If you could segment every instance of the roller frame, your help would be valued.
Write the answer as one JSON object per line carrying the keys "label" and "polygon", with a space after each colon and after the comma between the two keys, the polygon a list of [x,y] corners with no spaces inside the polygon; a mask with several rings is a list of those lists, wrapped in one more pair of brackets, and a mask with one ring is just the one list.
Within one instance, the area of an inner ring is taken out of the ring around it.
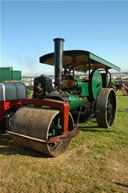
{"label": "roller frame", "polygon": [[27,105],[42,106],[46,106],[54,108],[58,108],[60,110],[62,118],[63,124],[63,133],[66,133],[68,130],[68,126],[69,110],[69,103],[61,101],[59,101],[51,99],[27,99],[23,100],[19,100],[5,101],[0,102],[1,103],[0,106],[0,119],[1,121],[4,117],[6,111],[12,108],[18,109],[19,108],[23,106],[23,105]]}
{"label": "roller frame", "polygon": [[28,99],[26,100],[22,100],[21,102],[22,106],[25,105],[43,106],[47,106],[53,108],[59,109],[61,113],[62,119],[63,133],[67,133],[68,131],[68,127],[69,111],[69,103],[67,102],[59,101],[52,99]]}
{"label": "roller frame", "polygon": [[[78,135],[79,134],[79,130],[78,132],[77,128],[74,128],[72,132],[71,130],[69,133],[68,128],[69,112],[69,103],[67,102],[59,101],[51,99],[27,99],[19,101],[18,100],[18,105],[20,105],[16,108],[26,105],[42,106],[47,106],[53,108],[59,109],[61,113],[62,121],[62,129],[63,127],[62,135],[54,137],[51,137],[50,140],[46,141],[42,141],[42,143],[46,143],[48,144],[63,141],[65,141]],[[21,137],[28,138],[28,136],[19,136],[21,135],[14,132],[8,131],[7,132],[12,135]],[[29,137],[29,139],[37,141],[39,139]]]}
{"label": "roller frame", "polygon": [[16,133],[11,131],[7,131],[8,134],[16,136],[21,137],[34,141],[36,141],[47,144],[56,143],[65,141],[74,137],[78,135],[80,131],[76,131],[78,130],[75,128],[70,132],[65,133],[67,134],[59,135],[61,136],[52,137],[48,140],[47,141],[43,140],[28,136]]}

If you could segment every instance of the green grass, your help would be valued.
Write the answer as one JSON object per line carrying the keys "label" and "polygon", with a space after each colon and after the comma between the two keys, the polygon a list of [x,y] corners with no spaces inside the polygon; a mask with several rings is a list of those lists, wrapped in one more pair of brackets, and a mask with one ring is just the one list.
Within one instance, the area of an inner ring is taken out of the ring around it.
{"label": "green grass", "polygon": [[122,92],[117,92],[117,108],[116,119],[112,128],[108,129],[99,128],[95,118],[84,124],[79,124],[80,133],[78,137],[74,138],[68,150],[63,154],[55,158],[48,158],[40,153],[19,147],[8,134],[1,130],[0,133],[0,193],[51,193],[69,193],[73,192],[80,193],[80,192],[87,193],[112,193],[110,192],[124,193],[128,193],[128,112],[118,112],[118,110],[122,110],[128,108],[128,96],[122,96]]}

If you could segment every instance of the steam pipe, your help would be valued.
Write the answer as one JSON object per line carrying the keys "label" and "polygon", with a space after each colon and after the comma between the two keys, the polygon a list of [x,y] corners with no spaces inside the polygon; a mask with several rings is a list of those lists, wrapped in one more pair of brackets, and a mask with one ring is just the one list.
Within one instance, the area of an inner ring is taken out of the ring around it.
{"label": "steam pipe", "polygon": [[60,38],[55,38],[54,41],[54,59],[55,73],[54,71],[55,75],[55,89],[56,87],[57,91],[61,91],[62,87],[61,89],[62,85],[62,68],[63,52],[63,47],[64,39]]}

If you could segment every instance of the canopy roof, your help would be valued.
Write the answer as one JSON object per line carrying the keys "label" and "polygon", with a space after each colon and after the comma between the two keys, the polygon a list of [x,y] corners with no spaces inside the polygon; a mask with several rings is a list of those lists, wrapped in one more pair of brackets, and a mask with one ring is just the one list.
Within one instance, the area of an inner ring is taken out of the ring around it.
{"label": "canopy roof", "polygon": [[[63,68],[71,68],[75,67],[75,71],[83,72],[87,72],[85,71],[89,70],[89,65],[90,63],[90,68],[91,70],[98,69],[104,69],[106,70],[113,69],[117,71],[120,71],[120,68],[113,64],[90,52],[82,50],[70,50],[68,51],[64,51],[63,54]],[[40,63],[48,64],[50,65],[54,65],[54,53],[50,53],[40,57]]]}

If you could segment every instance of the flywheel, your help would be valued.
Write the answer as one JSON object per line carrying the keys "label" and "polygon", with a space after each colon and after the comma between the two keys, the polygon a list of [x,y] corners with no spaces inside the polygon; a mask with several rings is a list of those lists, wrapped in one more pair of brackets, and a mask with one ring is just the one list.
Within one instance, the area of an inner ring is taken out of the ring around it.
{"label": "flywheel", "polygon": [[[54,137],[59,136],[62,132],[62,124],[60,111],[57,109],[46,108],[30,107],[23,107],[18,110],[17,111],[14,116],[11,120],[10,134],[15,132],[15,135],[11,135],[17,143],[22,146],[26,147],[30,149],[33,149],[42,153],[45,154],[52,156],[56,156],[65,152],[69,145],[71,141],[71,139],[69,139],[55,143],[44,143],[49,140],[50,137]],[[70,113],[69,114],[69,124],[68,122],[69,131],[72,131],[74,127],[74,122],[72,117]]]}
{"label": "flywheel", "polygon": [[115,91],[113,89],[109,88],[102,88],[101,91],[100,91],[96,101],[96,118],[99,125],[100,126],[106,128],[107,128],[111,127],[113,123],[115,118],[116,108],[116,98]]}
{"label": "flywheel", "polygon": [[100,71],[96,70],[94,70],[93,72],[92,70],[89,80],[89,93],[90,97],[92,100],[96,100],[97,96],[98,95],[100,90],[101,90],[102,86],[102,77]]}

